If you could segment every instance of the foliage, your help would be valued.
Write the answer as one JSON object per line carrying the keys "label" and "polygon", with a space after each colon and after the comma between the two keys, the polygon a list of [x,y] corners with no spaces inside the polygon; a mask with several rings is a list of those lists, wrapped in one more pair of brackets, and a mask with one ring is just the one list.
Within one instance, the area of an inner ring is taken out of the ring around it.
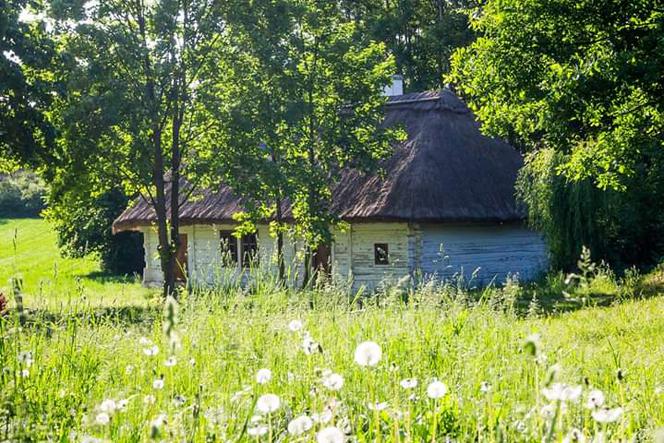
{"label": "foliage", "polygon": [[570,265],[582,245],[594,242],[593,252],[615,263],[652,263],[664,253],[664,245],[649,239],[662,237],[664,224],[661,216],[664,202],[664,160],[663,137],[664,121],[661,97],[664,92],[663,62],[664,42],[661,38],[664,27],[664,13],[653,0],[632,1],[616,0],[609,2],[557,0],[550,2],[534,2],[523,0],[492,0],[473,11],[471,25],[481,36],[471,46],[456,51],[450,78],[468,99],[487,133],[508,138],[532,154],[523,180],[533,182],[521,187],[536,226],[543,227],[561,264]]}
{"label": "foliage", "polygon": [[120,190],[112,189],[91,201],[89,193],[76,193],[70,190],[62,196],[62,200],[55,201],[52,192],[47,213],[47,218],[53,225],[58,235],[58,244],[65,256],[78,258],[93,254],[99,257],[102,271],[118,275],[142,273],[144,265],[142,235],[137,232],[130,232],[112,233],[112,224],[115,218],[126,208],[130,201]]}
{"label": "foliage", "polygon": [[147,2],[119,0],[83,3],[75,0],[53,0],[48,5],[55,35],[62,53],[62,62],[56,70],[56,77],[64,86],[65,93],[58,97],[54,107],[54,122],[61,132],[57,161],[48,166],[46,176],[59,190],[86,188],[97,198],[108,190],[109,184],[122,187],[126,195],[139,195],[152,203],[156,214],[160,256],[164,273],[164,293],[174,292],[176,263],[175,254],[179,244],[179,202],[189,191],[180,189],[181,177],[199,177],[224,139],[210,111],[224,105],[223,82],[227,80],[228,67],[223,58],[225,23],[220,17],[220,5],[215,0],[200,0]]}
{"label": "foliage", "polygon": [[44,208],[44,201],[46,190],[44,183],[33,173],[25,171],[20,171],[4,176],[0,176],[0,218],[5,217],[37,217]]}
{"label": "foliage", "polygon": [[345,19],[335,2],[313,0],[296,2],[284,1],[255,1],[250,12],[240,7],[232,8],[230,38],[238,43],[236,72],[238,79],[227,114],[220,119],[230,123],[228,156],[223,163],[234,165],[224,179],[247,198],[255,217],[272,217],[285,200],[291,205],[297,234],[313,246],[330,239],[329,226],[338,221],[331,211],[331,189],[344,168],[375,169],[378,161],[391,153],[391,142],[397,138],[397,131],[381,127],[385,99],[381,94],[395,68],[383,45],[374,42],[364,43],[355,24]]}
{"label": "foliage", "polygon": [[0,4],[0,171],[12,170],[21,165],[35,164],[48,158],[48,150],[53,147],[54,131],[45,114],[51,102],[52,79],[48,74],[48,69],[55,52],[52,41],[48,37],[44,28],[27,20],[26,15],[22,13],[23,9],[35,2],[28,0],[3,0]]}
{"label": "foliage", "polygon": [[417,92],[432,89],[441,89],[444,85],[444,75],[448,73],[450,68],[449,60],[453,50],[466,45],[472,41],[473,33],[469,27],[467,18],[462,11],[477,2],[462,0],[447,1],[405,0],[378,2],[374,0],[343,0],[342,4],[348,14],[361,24],[364,38],[384,43],[396,60],[398,71],[403,74],[407,91]]}

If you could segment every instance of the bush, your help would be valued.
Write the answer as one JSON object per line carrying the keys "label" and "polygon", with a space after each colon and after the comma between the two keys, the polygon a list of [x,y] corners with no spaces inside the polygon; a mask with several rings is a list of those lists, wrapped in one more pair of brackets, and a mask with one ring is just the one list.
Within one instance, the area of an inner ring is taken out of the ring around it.
{"label": "bush", "polygon": [[70,257],[81,257],[91,254],[98,254],[101,261],[101,267],[103,271],[111,274],[122,275],[142,272],[144,265],[142,242],[142,234],[135,232],[125,232],[112,235],[112,222],[127,206],[129,199],[124,193],[118,190],[112,189],[96,197],[81,194],[67,193],[52,199],[50,207],[46,214],[48,219],[52,222],[58,235],[58,244],[64,254]]}
{"label": "bush", "polygon": [[0,217],[5,218],[37,217],[44,208],[44,201],[46,190],[44,183],[32,172],[21,171],[15,174],[4,176],[0,176]]}

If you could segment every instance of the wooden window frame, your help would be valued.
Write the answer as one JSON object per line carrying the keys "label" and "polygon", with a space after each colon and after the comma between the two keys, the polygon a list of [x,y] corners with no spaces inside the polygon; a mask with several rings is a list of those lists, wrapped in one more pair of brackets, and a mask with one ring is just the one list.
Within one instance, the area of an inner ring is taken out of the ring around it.
{"label": "wooden window frame", "polygon": [[[233,266],[237,266],[239,257],[238,255],[239,249],[238,238],[234,235],[232,230],[220,230],[219,233],[220,247],[220,251],[223,258],[225,254],[229,254],[230,262]],[[225,242],[227,242],[227,250],[225,250],[224,245]]]}
{"label": "wooden window frame", "polygon": [[384,266],[389,265],[389,243],[374,243],[374,265],[380,266]]}
{"label": "wooden window frame", "polygon": [[[240,240],[240,245],[239,250],[241,254],[240,261],[242,268],[249,268],[251,264],[258,264],[258,237],[256,232],[251,234],[247,234],[242,236]],[[248,256],[247,249],[249,246],[250,252]]]}

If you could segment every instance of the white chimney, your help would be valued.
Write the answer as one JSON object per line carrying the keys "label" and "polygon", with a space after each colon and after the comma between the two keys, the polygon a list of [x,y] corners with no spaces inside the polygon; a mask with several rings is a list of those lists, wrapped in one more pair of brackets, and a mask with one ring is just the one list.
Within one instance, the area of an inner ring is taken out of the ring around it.
{"label": "white chimney", "polygon": [[403,95],[403,76],[396,74],[392,76],[392,84],[384,87],[384,95],[389,96],[394,96]]}

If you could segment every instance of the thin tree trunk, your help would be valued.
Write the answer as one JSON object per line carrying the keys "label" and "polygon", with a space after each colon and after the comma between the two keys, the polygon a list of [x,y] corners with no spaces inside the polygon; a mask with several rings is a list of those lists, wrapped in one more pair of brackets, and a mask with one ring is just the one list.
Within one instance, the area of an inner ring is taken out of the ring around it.
{"label": "thin tree trunk", "polygon": [[282,220],[282,207],[281,209],[282,202],[281,198],[277,198],[276,203],[276,222],[278,227],[277,236],[277,249],[278,271],[278,278],[281,283],[284,283],[285,277],[285,267],[283,251],[283,243]]}

